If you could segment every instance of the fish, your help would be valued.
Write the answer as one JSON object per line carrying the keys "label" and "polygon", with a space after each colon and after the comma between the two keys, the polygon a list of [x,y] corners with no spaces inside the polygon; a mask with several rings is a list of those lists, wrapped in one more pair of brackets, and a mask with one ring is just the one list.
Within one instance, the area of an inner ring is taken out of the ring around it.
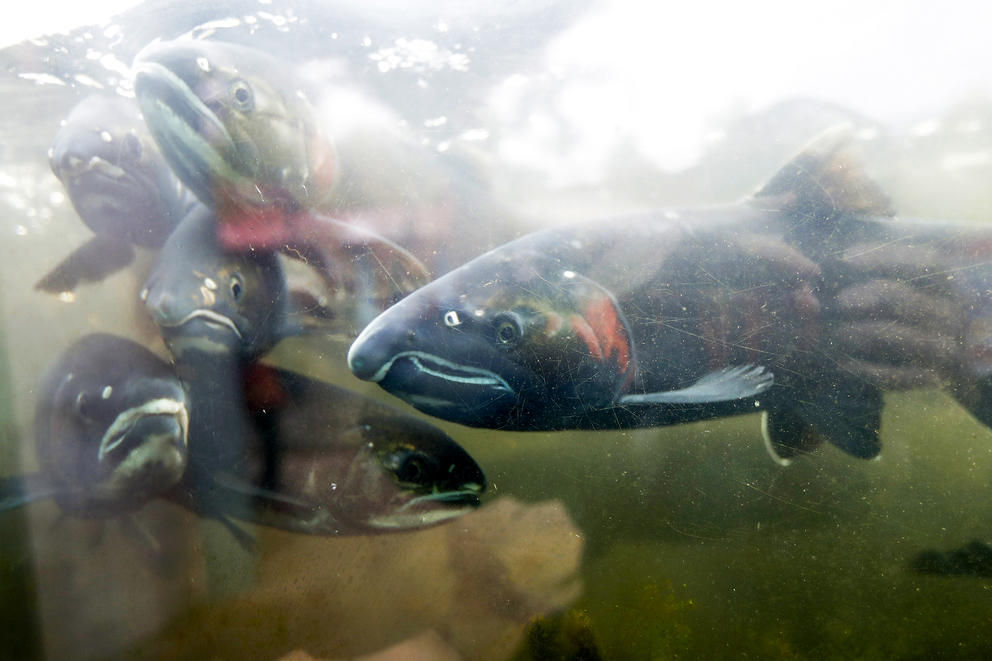
{"label": "fish", "polygon": [[276,249],[315,266],[333,291],[374,301],[383,309],[428,280],[428,271],[421,261],[400,246],[373,231],[320,213],[334,193],[337,168],[332,141],[321,131],[304,88],[287,63],[247,46],[202,40],[179,40],[152,44],[137,55],[133,64],[135,93],[150,131],[180,180],[218,214],[217,235],[224,250],[243,252]]}
{"label": "fish", "polygon": [[193,198],[174,175],[147,130],[135,101],[116,95],[91,95],[80,101],[73,109],[56,135],[50,150],[50,168],[63,185],[78,215],[96,236],[71,254],[38,281],[34,288],[54,293],[73,291],[81,282],[97,282],[132,263],[136,247],[152,249],[160,248],[170,233],[185,215]]}
{"label": "fish", "polygon": [[329,535],[364,534],[409,530],[435,525],[462,515],[479,507],[486,480],[481,469],[464,449],[435,426],[368,397],[290,371],[255,362],[244,371],[245,410],[251,420],[244,456],[213,473],[209,495],[198,495],[202,508],[218,507],[237,518],[300,533]]}
{"label": "fish", "polygon": [[231,519],[308,534],[325,535],[368,534],[414,529],[441,523],[478,507],[486,480],[480,468],[456,442],[432,425],[350,391],[258,363],[248,371],[235,409],[248,421],[242,455],[206,477],[196,472],[198,441],[193,421],[200,408],[170,365],[131,339],[96,333],[78,340],[53,364],[43,380],[36,412],[36,445],[42,467],[39,473],[9,478],[0,483],[0,511],[53,497],[65,513],[80,517],[106,518],[134,513],[153,499],[163,499],[223,523],[244,543],[247,535]]}
{"label": "fish", "polygon": [[187,467],[190,402],[184,386],[165,362],[137,343],[107,334],[94,334],[83,337],[70,346],[45,373],[39,386],[35,415],[35,441],[41,472],[7,481],[0,497],[0,510],[45,498],[54,498],[64,513],[84,517],[109,517],[133,512],[180,483]]}
{"label": "fish", "polygon": [[153,43],[138,54],[133,63],[135,92],[150,130],[181,181],[187,184],[201,201],[222,213],[229,207],[252,210],[316,208],[333,193],[336,171],[334,145],[321,130],[303,86],[287,63],[250,47],[216,41],[178,40]]}
{"label": "fish", "polygon": [[992,577],[992,545],[979,540],[973,540],[962,547],[949,551],[928,550],[920,552],[911,561],[910,568],[917,573],[930,575],[953,576],[970,576],[984,578]]}
{"label": "fish", "polygon": [[660,211],[555,227],[532,233],[483,254],[408,296],[368,324],[348,350],[349,369],[430,415],[469,426],[520,431],[654,427],[751,412],[762,412],[762,436],[773,459],[783,464],[827,441],[858,458],[878,456],[883,391],[943,385],[986,426],[992,426],[992,305],[992,227],[964,223],[897,217],[885,192],[867,175],[856,157],[851,129],[836,127],[817,138],[751,196],[736,204]]}
{"label": "fish", "polygon": [[139,294],[146,310],[161,330],[164,341],[177,360],[182,362],[185,351],[193,351],[201,355],[232,354],[245,361],[256,358],[273,348],[280,339],[301,333],[305,322],[294,312],[286,285],[285,274],[277,254],[265,251],[242,253],[228,253],[219,246],[215,234],[216,219],[214,211],[198,203],[166,241],[151,272]]}

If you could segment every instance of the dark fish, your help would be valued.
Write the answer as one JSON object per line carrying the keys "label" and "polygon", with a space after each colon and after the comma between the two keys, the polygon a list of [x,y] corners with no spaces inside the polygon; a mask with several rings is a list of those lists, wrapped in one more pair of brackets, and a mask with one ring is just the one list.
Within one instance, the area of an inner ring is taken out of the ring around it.
{"label": "dark fish", "polygon": [[239,358],[254,358],[271,349],[281,338],[298,333],[300,329],[290,308],[284,273],[277,255],[267,252],[227,253],[218,246],[215,234],[215,213],[199,203],[175,230],[163,247],[157,263],[140,294],[146,308],[161,330],[164,340],[178,360],[182,361],[184,352],[193,349],[202,354],[233,354]]}
{"label": "dark fish", "polygon": [[300,81],[295,79],[291,67],[266,53],[244,46],[213,41],[188,40],[156,43],[143,50],[134,60],[135,90],[150,130],[178,175],[203,202],[223,212],[228,206],[262,211],[269,208],[292,209],[315,209],[332,194],[335,178],[334,148],[329,138],[322,133]]}
{"label": "dark fish", "polygon": [[[486,480],[480,468],[458,444],[432,425],[361,395],[284,370],[255,364],[245,370],[245,411],[251,420],[243,458],[214,473],[210,493],[197,495],[201,508],[220,508],[223,513],[256,523],[309,534],[360,534],[417,529],[457,517],[479,506]],[[197,448],[195,436],[190,445]]]}
{"label": "dark fish", "polygon": [[760,410],[768,449],[781,462],[827,439],[852,455],[868,458],[878,454],[882,389],[944,384],[986,425],[992,425],[992,306],[988,305],[992,282],[992,228],[893,218],[886,197],[848,156],[844,134],[834,131],[816,141],[751,198],[732,206],[668,211],[539,231],[493,250],[419,290],[378,317],[361,334],[349,351],[350,370],[430,414],[471,426],[517,430],[602,429],[665,425]]}
{"label": "dark fish", "polygon": [[109,516],[131,512],[178,485],[186,470],[188,453],[189,403],[186,391],[169,366],[148,350],[131,341],[110,335],[98,334],[83,337],[68,349],[45,374],[39,388],[35,419],[36,446],[42,474],[27,476],[6,484],[0,503],[2,509],[43,497],[54,497],[64,511],[79,516]]}
{"label": "dark fish", "polygon": [[404,249],[373,232],[317,213],[333,195],[336,176],[335,150],[319,128],[306,95],[287,64],[248,47],[218,42],[192,40],[155,43],[135,58],[135,90],[150,131],[181,181],[218,214],[218,236],[225,249],[238,251],[279,250],[314,264],[332,287],[390,304],[426,281],[428,273],[422,263]]}
{"label": "dark fish", "polygon": [[74,108],[55,137],[50,153],[51,168],[64,186],[77,213],[96,236],[74,252],[36,284],[36,288],[55,293],[72,290],[81,282],[98,281],[131,263],[134,257],[134,247],[159,248],[183,216],[192,198],[183,188],[161,155],[146,128],[135,103],[122,97],[97,95],[85,98]]}
{"label": "dark fish", "polygon": [[974,540],[963,547],[952,551],[944,552],[933,550],[924,551],[915,557],[911,563],[911,568],[918,573],[947,576],[971,576],[985,578],[992,578],[992,546],[984,542]]}
{"label": "dark fish", "polygon": [[243,454],[205,479],[191,470],[198,458],[186,450],[199,446],[189,419],[197,414],[183,385],[166,363],[129,339],[100,334],[85,337],[69,348],[44,378],[36,416],[37,448],[43,472],[10,479],[0,485],[0,511],[52,496],[66,512],[80,517],[112,516],[135,511],[154,498],[164,498],[224,522],[237,533],[229,517],[308,534],[358,534],[411,529],[435,524],[477,508],[485,483],[481,470],[465,451],[436,427],[356,394],[285,371],[259,365],[250,369],[235,409],[248,422]]}

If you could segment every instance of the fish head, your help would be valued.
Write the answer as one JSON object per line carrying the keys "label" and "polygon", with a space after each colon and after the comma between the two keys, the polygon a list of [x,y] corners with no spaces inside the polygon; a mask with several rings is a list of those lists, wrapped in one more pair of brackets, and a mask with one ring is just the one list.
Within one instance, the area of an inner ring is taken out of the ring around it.
{"label": "fish head", "polygon": [[159,247],[180,219],[185,201],[185,193],[147,131],[137,106],[132,100],[117,96],[94,95],[85,98],[75,107],[56,134],[49,153],[51,169],[64,186],[81,219],[97,234],[120,238],[133,244],[148,247]]}
{"label": "fish head", "polygon": [[163,337],[174,356],[181,361],[189,354],[221,354],[254,357],[272,348],[285,332],[287,296],[284,274],[277,255],[267,252],[227,253],[216,242],[214,214],[201,205],[191,212],[170,237],[161,251],[158,262],[140,294],[147,310],[162,331]]}
{"label": "fish head", "polygon": [[183,40],[151,44],[138,54],[133,64],[135,92],[150,130],[180,179],[205,203],[216,208],[256,209],[274,206],[287,209],[309,208],[329,195],[334,176],[333,148],[317,125],[312,108],[300,84],[294,78],[290,66],[250,47],[205,40]]}
{"label": "fish head", "polygon": [[166,363],[145,348],[125,338],[102,334],[85,336],[70,347],[47,372],[39,392],[35,423],[38,454],[44,471],[55,488],[56,498],[64,510],[91,516],[134,510],[177,485],[186,469],[188,449],[189,404],[185,388]]}
{"label": "fish head", "polygon": [[398,413],[393,417],[380,413],[359,424],[361,440],[346,476],[337,487],[341,492],[340,517],[367,531],[394,531],[415,529],[438,524],[468,513],[479,506],[486,484],[482,470],[467,452],[446,434],[429,423]]}
{"label": "fish head", "polygon": [[372,321],[355,340],[347,356],[350,369],[357,377],[379,383],[383,388],[430,415],[472,426],[512,429],[534,429],[593,405],[608,406],[633,375],[634,358],[629,328],[612,295],[599,284],[541,255],[517,255],[512,242],[463,266],[409,295]]}

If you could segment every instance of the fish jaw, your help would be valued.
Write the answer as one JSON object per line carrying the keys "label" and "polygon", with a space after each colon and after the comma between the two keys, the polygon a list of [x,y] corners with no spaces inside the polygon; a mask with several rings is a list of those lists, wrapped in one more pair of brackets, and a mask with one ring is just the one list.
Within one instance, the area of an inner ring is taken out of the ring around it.
{"label": "fish jaw", "polygon": [[191,189],[202,202],[213,205],[219,191],[245,178],[233,164],[237,149],[223,122],[200,98],[191,85],[191,75],[183,72],[182,61],[177,57],[168,57],[172,53],[151,48],[138,54],[134,64],[135,90],[149,129],[167,160],[185,185]]}
{"label": "fish jaw", "polygon": [[[431,319],[420,317],[416,292],[374,319],[352,344],[348,354],[348,365],[357,378],[378,383],[382,388],[429,415],[470,426],[486,427],[505,426],[510,420],[522,420],[521,402],[534,400],[534,392],[543,388],[540,378],[524,366],[517,364],[484,337],[470,332],[457,331]],[[428,309],[437,309],[436,305],[428,305]]]}
{"label": "fish jaw", "polygon": [[464,515],[478,508],[481,504],[480,496],[482,491],[482,485],[477,488],[467,488],[459,491],[441,492],[414,496],[392,511],[370,517],[366,524],[373,529],[383,531],[398,531],[416,529],[434,526]]}
{"label": "fish jaw", "polygon": [[53,147],[53,172],[65,186],[74,207],[84,222],[97,234],[119,237],[136,244],[151,247],[159,247],[178,218],[178,193],[173,194],[175,181],[165,170],[165,163],[159,159],[154,165],[160,165],[158,172],[152,164],[115,162],[112,154],[105,153],[108,145],[101,143],[94,146],[94,141],[87,136],[74,140],[76,133],[61,137],[59,142],[73,142],[69,145],[57,144]]}
{"label": "fish jaw", "polygon": [[188,441],[189,413],[185,402],[177,399],[159,398],[122,412],[107,431],[99,446],[98,461],[109,473],[92,491],[89,500],[91,508],[101,502],[113,505],[125,503],[135,509],[148,500],[160,496],[179,483],[185,471],[188,458]]}

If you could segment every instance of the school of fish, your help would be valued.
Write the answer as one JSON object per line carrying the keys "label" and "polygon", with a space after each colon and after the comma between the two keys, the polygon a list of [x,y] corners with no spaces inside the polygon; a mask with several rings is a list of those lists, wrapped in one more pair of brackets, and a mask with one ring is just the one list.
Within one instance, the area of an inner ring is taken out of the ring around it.
{"label": "school of fish", "polygon": [[[878,457],[883,391],[943,386],[984,425],[992,427],[992,235],[988,227],[896,217],[885,194],[852,159],[848,132],[839,129],[822,134],[747,199],[727,206],[672,209],[543,229],[505,243],[436,278],[424,263],[445,263],[342,216],[349,164],[320,125],[304,88],[277,59],[245,46],[191,39],[151,44],[133,61],[135,100],[97,95],[82,99],[56,135],[48,158],[79,216],[96,236],[45,274],[35,287],[54,294],[101,280],[131,263],[137,249],[158,251],[157,263],[136,296],[160,331],[171,362],[129,339],[101,334],[82,337],[54,361],[38,388],[35,441],[42,470],[0,483],[0,510],[52,497],[67,514],[86,517],[130,516],[151,500],[163,499],[224,523],[246,545],[252,537],[237,521],[320,535],[360,535],[420,528],[449,521],[479,506],[486,483],[481,468],[453,439],[423,419],[349,391],[266,363],[263,359],[286,337],[345,333],[352,340],[346,363],[354,377],[371,382],[425,414],[467,426],[509,431],[608,430],[662,426],[760,412],[760,436],[773,459],[784,466],[827,441],[856,458]],[[307,273],[309,287],[292,283],[288,272]],[[471,213],[461,209],[456,226],[472,226]]]}

